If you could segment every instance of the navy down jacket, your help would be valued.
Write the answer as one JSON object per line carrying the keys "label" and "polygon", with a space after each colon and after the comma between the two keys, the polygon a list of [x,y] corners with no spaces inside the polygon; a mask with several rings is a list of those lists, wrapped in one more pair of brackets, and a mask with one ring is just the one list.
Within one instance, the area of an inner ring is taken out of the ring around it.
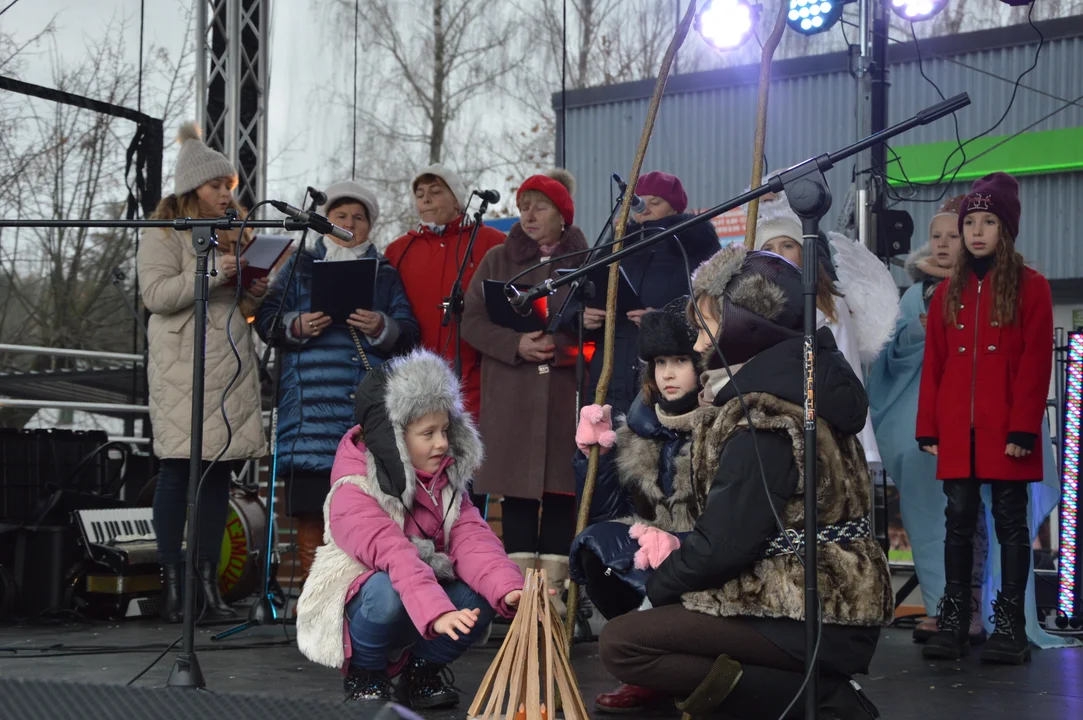
{"label": "navy down jacket", "polygon": [[[689,449],[690,434],[666,428],[659,420],[654,408],[640,396],[636,398],[624,419],[624,426],[617,430],[617,442],[614,450],[601,457],[590,509],[590,526],[574,539],[570,553],[570,574],[576,584],[584,584],[586,579],[579,554],[580,549],[593,552],[602,562],[630,585],[644,592],[647,573],[633,569],[633,558],[639,543],[628,536],[628,529],[633,522],[642,522],[676,534],[682,534],[691,529],[694,519],[690,509],[697,503],[690,474]],[[577,494],[581,500],[588,462],[584,454],[577,451],[574,462],[577,484]]]}
{"label": "navy down jacket", "polygon": [[[279,334],[282,369],[277,441],[280,467],[285,471],[330,473],[340,439],[354,423],[354,393],[367,372],[350,332],[344,327],[330,326],[318,337],[296,340],[291,333]],[[392,356],[406,352],[418,342],[419,331],[398,272],[371,246],[365,256],[379,258],[374,309],[393,321],[388,337],[376,347],[361,331],[355,331],[370,365],[376,367]],[[325,247],[318,242],[299,257],[292,257],[278,274],[257,314],[256,330],[266,342],[280,302],[284,304],[282,327],[288,328],[299,313],[311,311],[312,264],[326,255]],[[299,263],[289,286],[285,287],[293,262]]]}

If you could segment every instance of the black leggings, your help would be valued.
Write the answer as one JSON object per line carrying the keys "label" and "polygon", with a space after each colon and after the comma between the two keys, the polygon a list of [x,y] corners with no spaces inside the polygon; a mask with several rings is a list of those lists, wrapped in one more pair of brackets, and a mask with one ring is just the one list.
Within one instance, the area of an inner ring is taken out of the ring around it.
{"label": "black leggings", "polygon": [[[153,523],[157,540],[159,561],[162,565],[183,563],[184,559],[182,546],[187,515],[187,494],[189,482],[189,459],[164,459],[160,463],[153,502]],[[231,471],[230,462],[218,462],[203,483],[196,512],[198,521],[197,561],[213,561],[216,567],[220,556],[228,512]],[[205,472],[209,462],[203,461],[201,471]]]}
{"label": "black leggings", "polygon": [[544,493],[542,501],[532,499],[504,497],[502,503],[502,526],[503,540],[506,552],[549,554],[567,556],[575,533],[576,517],[576,499],[574,495]]}
{"label": "black leggings", "polygon": [[[997,538],[1000,543],[1003,575],[1002,590],[1007,595],[1021,597],[1024,593],[1030,569],[1031,546],[1027,518],[1029,495],[1028,483],[1017,481],[989,481],[992,492],[992,511]],[[950,595],[965,596],[970,592],[975,537],[981,503],[980,493],[983,482],[975,479],[942,481],[944,492],[947,497],[945,555],[946,592]]]}

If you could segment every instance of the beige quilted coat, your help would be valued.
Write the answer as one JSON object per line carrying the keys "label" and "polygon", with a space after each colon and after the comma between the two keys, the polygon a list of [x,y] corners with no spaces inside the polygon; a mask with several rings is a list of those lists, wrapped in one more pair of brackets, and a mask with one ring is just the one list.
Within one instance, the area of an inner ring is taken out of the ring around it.
{"label": "beige quilted coat", "polygon": [[[143,230],[137,260],[143,305],[152,313],[148,329],[149,350],[148,373],[150,416],[153,428],[155,455],[160,458],[188,458],[190,454],[191,403],[193,370],[195,257],[190,232],[158,228]],[[257,357],[251,328],[245,317],[253,315],[260,300],[246,293],[232,320],[232,335],[241,358],[241,372],[226,398],[226,411],[233,436],[223,460],[258,458],[267,453],[261,412]],[[203,455],[208,460],[216,457],[226,441],[226,426],[220,406],[222,394],[238,367],[227,337],[226,322],[234,298],[235,286],[224,286],[225,276],[210,277],[210,296],[207,321]]]}

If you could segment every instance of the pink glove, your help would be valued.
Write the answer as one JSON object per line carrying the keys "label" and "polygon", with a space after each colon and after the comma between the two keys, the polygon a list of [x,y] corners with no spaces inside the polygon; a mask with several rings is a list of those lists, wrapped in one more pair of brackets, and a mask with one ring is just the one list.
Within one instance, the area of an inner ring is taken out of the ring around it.
{"label": "pink glove", "polygon": [[680,540],[675,536],[657,528],[640,523],[634,523],[629,530],[629,535],[633,538],[638,540],[640,548],[634,555],[634,567],[639,570],[656,569],[675,550],[680,546]]}
{"label": "pink glove", "polygon": [[591,446],[597,444],[607,449],[612,448],[616,440],[616,433],[612,430],[611,421],[611,405],[600,406],[595,404],[582,407],[580,415],[580,422],[576,431],[575,440],[578,447],[584,454],[589,454]]}

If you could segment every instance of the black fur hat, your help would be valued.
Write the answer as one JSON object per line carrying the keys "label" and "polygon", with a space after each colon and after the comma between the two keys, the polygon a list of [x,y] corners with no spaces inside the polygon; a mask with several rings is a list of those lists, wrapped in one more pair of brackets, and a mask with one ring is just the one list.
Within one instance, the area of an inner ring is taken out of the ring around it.
{"label": "black fur hat", "polygon": [[697,332],[688,322],[686,311],[689,297],[683,296],[675,299],[659,310],[655,310],[642,315],[638,338],[638,354],[640,359],[647,362],[661,356],[697,355],[694,349]]}

